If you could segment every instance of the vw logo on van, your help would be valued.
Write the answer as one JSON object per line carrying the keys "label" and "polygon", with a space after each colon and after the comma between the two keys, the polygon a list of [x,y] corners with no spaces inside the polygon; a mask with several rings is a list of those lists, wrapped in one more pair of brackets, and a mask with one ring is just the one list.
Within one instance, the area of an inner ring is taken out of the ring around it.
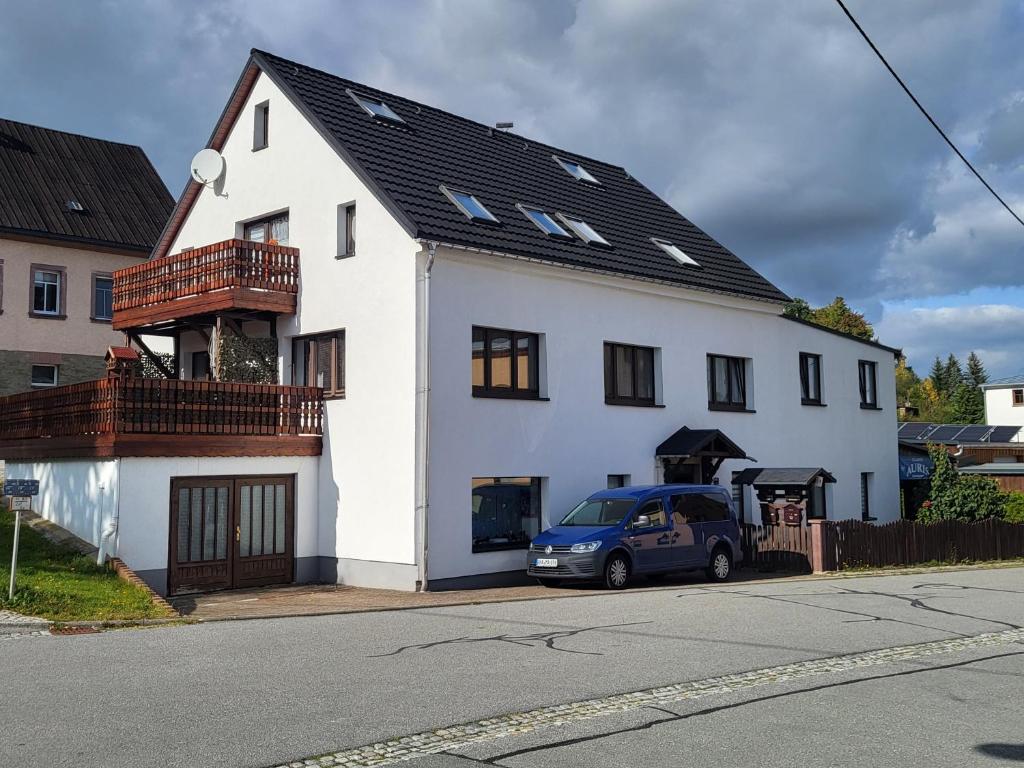
{"label": "vw logo on van", "polygon": [[553,550],[551,545],[547,545],[544,550],[545,554],[551,554]]}

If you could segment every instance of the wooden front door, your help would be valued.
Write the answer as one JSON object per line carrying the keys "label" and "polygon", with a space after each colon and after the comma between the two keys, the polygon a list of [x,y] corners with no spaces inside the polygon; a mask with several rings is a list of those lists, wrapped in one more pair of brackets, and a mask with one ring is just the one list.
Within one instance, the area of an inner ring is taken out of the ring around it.
{"label": "wooden front door", "polygon": [[290,476],[254,476],[246,477],[172,478],[168,590],[170,594],[292,582],[294,566],[294,478]]}

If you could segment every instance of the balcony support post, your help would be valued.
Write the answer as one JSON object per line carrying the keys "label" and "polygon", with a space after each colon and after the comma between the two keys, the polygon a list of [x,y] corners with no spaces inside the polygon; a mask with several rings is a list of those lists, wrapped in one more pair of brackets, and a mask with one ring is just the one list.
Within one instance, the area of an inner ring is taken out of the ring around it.
{"label": "balcony support post", "polygon": [[147,357],[160,372],[168,379],[177,379],[178,377],[175,372],[168,368],[160,357],[153,352],[142,340],[139,334],[128,330],[127,335],[130,341],[136,345]]}

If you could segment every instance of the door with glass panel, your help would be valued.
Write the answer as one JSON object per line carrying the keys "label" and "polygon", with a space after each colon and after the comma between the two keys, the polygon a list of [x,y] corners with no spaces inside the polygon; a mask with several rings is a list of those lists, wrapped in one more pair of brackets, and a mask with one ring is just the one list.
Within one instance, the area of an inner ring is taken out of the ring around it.
{"label": "door with glass panel", "polygon": [[168,589],[170,594],[290,582],[293,573],[294,501],[294,477],[257,477],[177,478],[172,479]]}

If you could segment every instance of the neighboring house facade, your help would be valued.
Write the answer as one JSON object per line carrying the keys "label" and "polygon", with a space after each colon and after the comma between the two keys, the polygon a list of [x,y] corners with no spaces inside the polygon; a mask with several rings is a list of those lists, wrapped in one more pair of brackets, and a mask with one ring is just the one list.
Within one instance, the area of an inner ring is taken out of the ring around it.
{"label": "neighboring house facade", "polygon": [[113,272],[147,258],[173,206],[174,200],[140,148],[0,119],[0,364],[0,395],[91,380],[103,375],[103,356],[110,345],[120,343],[123,334],[113,332]]}
{"label": "neighboring house facade", "polygon": [[[208,144],[223,156],[226,170],[215,183],[188,185],[147,265],[117,273],[115,325],[133,335],[167,335],[177,351],[174,381],[160,390],[250,397],[250,410],[198,426],[162,417],[127,419],[144,434],[112,435],[108,454],[55,462],[46,440],[0,439],[21,475],[43,479],[43,512],[95,538],[114,527],[117,553],[161,592],[234,586],[259,580],[317,580],[408,589],[495,583],[523,574],[530,537],[560,519],[580,498],[609,485],[718,481],[733,488],[747,521],[760,524],[773,499],[792,499],[808,516],[887,520],[899,517],[894,349],[782,317],[786,295],[641,185],[623,169],[556,149],[255,50]],[[276,349],[276,368],[262,384],[224,382],[226,340]],[[87,475],[105,477],[89,520],[76,520],[67,500]],[[215,281],[187,282],[211,263],[235,265]],[[153,286],[172,278],[189,284],[173,298],[157,296]],[[278,571],[256,573],[257,550]],[[255,423],[255,412],[270,411],[270,422]],[[759,483],[756,466],[776,485]]]}
{"label": "neighboring house facade", "polygon": [[1016,376],[994,380],[982,385],[982,389],[984,393],[986,418],[987,423],[1009,424],[1024,427],[1024,373]]}

